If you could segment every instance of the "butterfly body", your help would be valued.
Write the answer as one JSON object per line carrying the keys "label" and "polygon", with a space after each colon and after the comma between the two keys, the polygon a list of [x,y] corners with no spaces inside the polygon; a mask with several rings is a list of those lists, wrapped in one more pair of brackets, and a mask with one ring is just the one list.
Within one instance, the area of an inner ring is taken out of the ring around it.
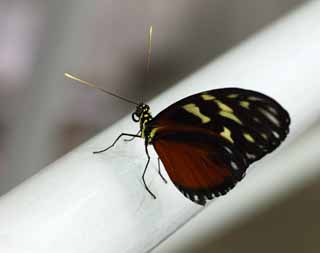
{"label": "butterfly body", "polygon": [[177,188],[188,198],[198,204],[204,205],[206,201],[218,196],[225,194],[237,184],[244,176],[249,165],[271,152],[284,140],[289,130],[290,118],[288,113],[273,99],[259,92],[236,88],[226,88],[202,92],[182,99],[171,105],[154,117],[151,116],[149,105],[139,104],[132,116],[133,120],[140,123],[140,137],[144,138],[147,152],[147,145],[153,145],[170,178]]}

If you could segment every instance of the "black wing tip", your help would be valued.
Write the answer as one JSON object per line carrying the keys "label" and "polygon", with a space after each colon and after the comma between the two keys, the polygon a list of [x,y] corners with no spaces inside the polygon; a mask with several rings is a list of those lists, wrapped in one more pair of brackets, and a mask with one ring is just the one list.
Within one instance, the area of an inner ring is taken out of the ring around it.
{"label": "black wing tip", "polygon": [[235,186],[244,176],[243,174],[242,178],[239,178],[239,180],[232,180],[231,178],[227,180],[222,184],[218,186],[210,188],[202,189],[193,189],[175,184],[175,185],[178,189],[184,196],[192,201],[197,204],[204,206],[206,205],[208,201],[218,197],[226,194],[235,187]]}

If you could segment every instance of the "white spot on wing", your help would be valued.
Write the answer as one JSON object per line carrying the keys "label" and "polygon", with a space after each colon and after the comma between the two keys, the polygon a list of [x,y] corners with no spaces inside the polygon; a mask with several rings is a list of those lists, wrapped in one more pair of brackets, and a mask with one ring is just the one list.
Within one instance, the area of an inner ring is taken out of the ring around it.
{"label": "white spot on wing", "polygon": [[247,158],[250,159],[255,159],[256,157],[254,154],[246,153]]}
{"label": "white spot on wing", "polygon": [[252,96],[251,96],[247,98],[248,100],[253,101],[263,101],[263,99],[258,97]]}
{"label": "white spot on wing", "polygon": [[257,109],[268,119],[274,124],[279,127],[280,125],[280,123],[278,119],[273,115],[269,112],[262,108]]}
{"label": "white spot on wing", "polygon": [[268,106],[268,110],[274,114],[277,115],[278,114],[277,110],[272,107],[273,106]]}
{"label": "white spot on wing", "polygon": [[230,166],[231,164],[231,166],[234,170],[238,170],[239,169],[237,165],[234,161],[231,161]]}
{"label": "white spot on wing", "polygon": [[260,119],[256,117],[253,118],[253,119],[255,122],[260,123]]}
{"label": "white spot on wing", "polygon": [[272,135],[273,134],[275,138],[279,139],[280,137],[279,133],[278,133],[274,131],[272,131]]}
{"label": "white spot on wing", "polygon": [[231,149],[230,148],[225,146],[224,149],[230,154],[232,154],[233,153]]}

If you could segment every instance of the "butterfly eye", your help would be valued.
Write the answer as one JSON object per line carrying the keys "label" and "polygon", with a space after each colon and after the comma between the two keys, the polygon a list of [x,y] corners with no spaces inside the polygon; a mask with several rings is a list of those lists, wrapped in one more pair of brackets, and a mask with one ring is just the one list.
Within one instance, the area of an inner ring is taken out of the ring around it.
{"label": "butterfly eye", "polygon": [[135,111],[133,114],[132,112],[132,120],[135,122],[139,122],[139,117]]}

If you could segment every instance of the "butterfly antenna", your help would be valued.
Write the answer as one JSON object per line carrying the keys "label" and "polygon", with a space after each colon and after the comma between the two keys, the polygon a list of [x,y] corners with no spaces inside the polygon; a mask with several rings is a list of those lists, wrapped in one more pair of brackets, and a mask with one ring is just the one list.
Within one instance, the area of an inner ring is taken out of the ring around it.
{"label": "butterfly antenna", "polygon": [[[148,35],[148,44],[147,55],[147,59],[146,76],[146,83],[148,83],[149,79],[150,68],[151,64],[151,60],[152,44],[153,27],[154,26],[150,25]],[[142,102],[143,100],[143,95],[142,97]]]}
{"label": "butterfly antenna", "polygon": [[118,95],[108,91],[102,88],[97,86],[94,84],[87,81],[81,79],[68,73],[64,73],[64,76],[68,78],[76,81],[86,86],[88,86],[95,89],[99,90],[107,94],[118,98],[129,103],[137,105],[139,104],[131,100]]}
{"label": "butterfly antenna", "polygon": [[153,27],[151,24],[149,28],[148,44],[147,60],[147,74],[149,74],[150,68],[151,59],[152,45],[152,41]]}

